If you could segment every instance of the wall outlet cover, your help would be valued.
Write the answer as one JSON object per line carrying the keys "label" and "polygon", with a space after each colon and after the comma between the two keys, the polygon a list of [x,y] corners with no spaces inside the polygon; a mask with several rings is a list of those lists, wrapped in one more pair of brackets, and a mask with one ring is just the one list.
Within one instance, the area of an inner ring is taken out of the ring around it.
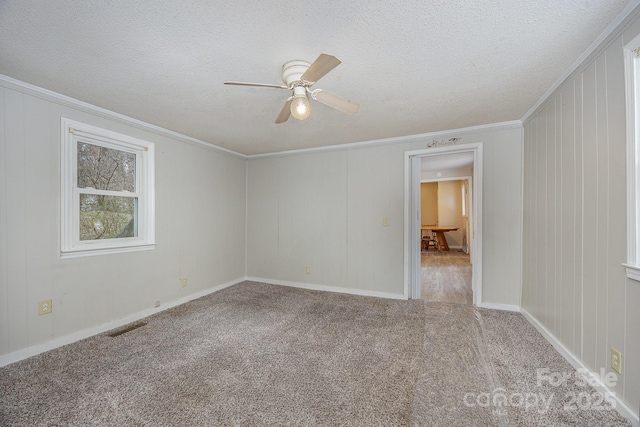
{"label": "wall outlet cover", "polygon": [[52,301],[53,300],[49,299],[48,300],[44,300],[39,302],[38,307],[38,313],[39,315],[43,315],[48,314],[52,312]]}
{"label": "wall outlet cover", "polygon": [[611,348],[611,368],[619,374],[622,374],[622,355],[620,351],[612,347]]}

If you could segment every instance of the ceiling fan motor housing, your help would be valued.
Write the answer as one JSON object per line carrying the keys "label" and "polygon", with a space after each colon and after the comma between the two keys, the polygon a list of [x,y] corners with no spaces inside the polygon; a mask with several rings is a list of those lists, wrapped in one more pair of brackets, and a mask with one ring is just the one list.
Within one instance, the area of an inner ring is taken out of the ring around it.
{"label": "ceiling fan motor housing", "polygon": [[284,64],[282,68],[282,80],[288,87],[292,87],[296,82],[300,82],[302,75],[306,72],[310,65],[310,63],[305,61],[299,60],[293,60],[295,61],[290,61]]}

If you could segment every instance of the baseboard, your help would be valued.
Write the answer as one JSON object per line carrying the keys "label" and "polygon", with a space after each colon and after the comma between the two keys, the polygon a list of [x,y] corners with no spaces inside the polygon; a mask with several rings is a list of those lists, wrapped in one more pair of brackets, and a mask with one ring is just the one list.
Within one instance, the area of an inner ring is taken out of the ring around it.
{"label": "baseboard", "polygon": [[594,388],[604,395],[611,396],[616,404],[615,409],[624,417],[629,419],[634,427],[640,427],[640,423],[639,414],[630,409],[623,401],[600,380],[599,374],[592,372],[583,365],[581,361],[577,358],[561,343],[557,340],[553,334],[549,331],[525,309],[521,307],[520,311],[527,321],[533,325],[572,366],[580,372],[588,372],[592,375],[588,379],[590,383],[595,383]]}
{"label": "baseboard", "polygon": [[492,309],[506,311],[516,312],[520,312],[521,310],[520,306],[514,305],[505,304],[491,303],[481,303],[477,305],[477,306],[481,308]]}
{"label": "baseboard", "polygon": [[402,294],[398,294],[374,291],[348,288],[323,285],[303,283],[294,282],[270,279],[253,277],[247,277],[246,280],[261,282],[269,284],[277,285],[300,288],[304,289],[315,290],[347,294],[365,296],[370,296],[391,299],[408,299]]}
{"label": "baseboard", "polygon": [[8,365],[53,349],[61,347],[98,334],[120,327],[160,312],[202,297],[241,282],[246,279],[243,277],[181,298],[164,304],[157,308],[152,308],[140,311],[122,318],[66,335],[47,342],[29,347],[1,356],[0,357],[0,367]]}

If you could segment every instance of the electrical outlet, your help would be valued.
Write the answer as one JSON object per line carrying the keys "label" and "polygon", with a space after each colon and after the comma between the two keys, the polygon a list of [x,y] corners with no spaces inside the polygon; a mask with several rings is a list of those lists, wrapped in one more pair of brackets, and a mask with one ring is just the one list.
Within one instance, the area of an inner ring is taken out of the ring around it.
{"label": "electrical outlet", "polygon": [[161,304],[159,300],[155,301],[154,305],[157,309],[158,306],[159,308]]}
{"label": "electrical outlet", "polygon": [[611,368],[619,374],[622,374],[622,355],[620,351],[612,347],[611,348]]}
{"label": "electrical outlet", "polygon": [[39,315],[43,315],[48,314],[52,312],[52,301],[53,300],[49,299],[48,300],[44,300],[39,302],[38,307],[38,313]]}
{"label": "electrical outlet", "polygon": [[383,225],[384,227],[388,227],[389,225],[389,219],[388,217],[384,217],[383,220]]}
{"label": "electrical outlet", "polygon": [[182,277],[181,280],[181,286],[183,287],[187,287],[188,283],[188,278],[186,277]]}
{"label": "electrical outlet", "polygon": [[311,274],[311,268],[310,266],[306,266],[305,271],[306,274]]}

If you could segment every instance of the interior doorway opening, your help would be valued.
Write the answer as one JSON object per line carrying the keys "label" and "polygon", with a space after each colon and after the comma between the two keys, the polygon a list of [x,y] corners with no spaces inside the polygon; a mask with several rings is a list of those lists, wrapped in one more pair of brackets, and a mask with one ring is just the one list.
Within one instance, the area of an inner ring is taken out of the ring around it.
{"label": "interior doorway opening", "polygon": [[[473,304],[478,305],[482,302],[482,229],[481,225],[482,211],[482,143],[456,145],[405,152],[405,296],[410,299],[421,299],[422,278],[423,228],[435,230],[439,227],[449,230],[455,228],[466,228],[463,232],[457,234],[455,247],[468,255],[471,266],[471,287]],[[447,182],[455,180],[466,182],[466,188],[459,188],[460,203],[462,203],[464,191],[467,191],[465,210],[466,223],[464,227],[456,227],[450,224],[442,224],[439,219],[434,226],[433,219],[422,218],[421,199],[421,185],[426,182]],[[433,248],[440,253],[446,252]],[[442,231],[441,236],[448,231]]]}
{"label": "interior doorway opening", "polygon": [[425,157],[421,159],[420,202],[421,245],[420,287],[419,298],[429,302],[444,302],[473,305],[471,250],[471,224],[469,219],[472,215],[472,208],[469,203],[471,198],[469,190],[472,179],[473,154],[468,153]]}

